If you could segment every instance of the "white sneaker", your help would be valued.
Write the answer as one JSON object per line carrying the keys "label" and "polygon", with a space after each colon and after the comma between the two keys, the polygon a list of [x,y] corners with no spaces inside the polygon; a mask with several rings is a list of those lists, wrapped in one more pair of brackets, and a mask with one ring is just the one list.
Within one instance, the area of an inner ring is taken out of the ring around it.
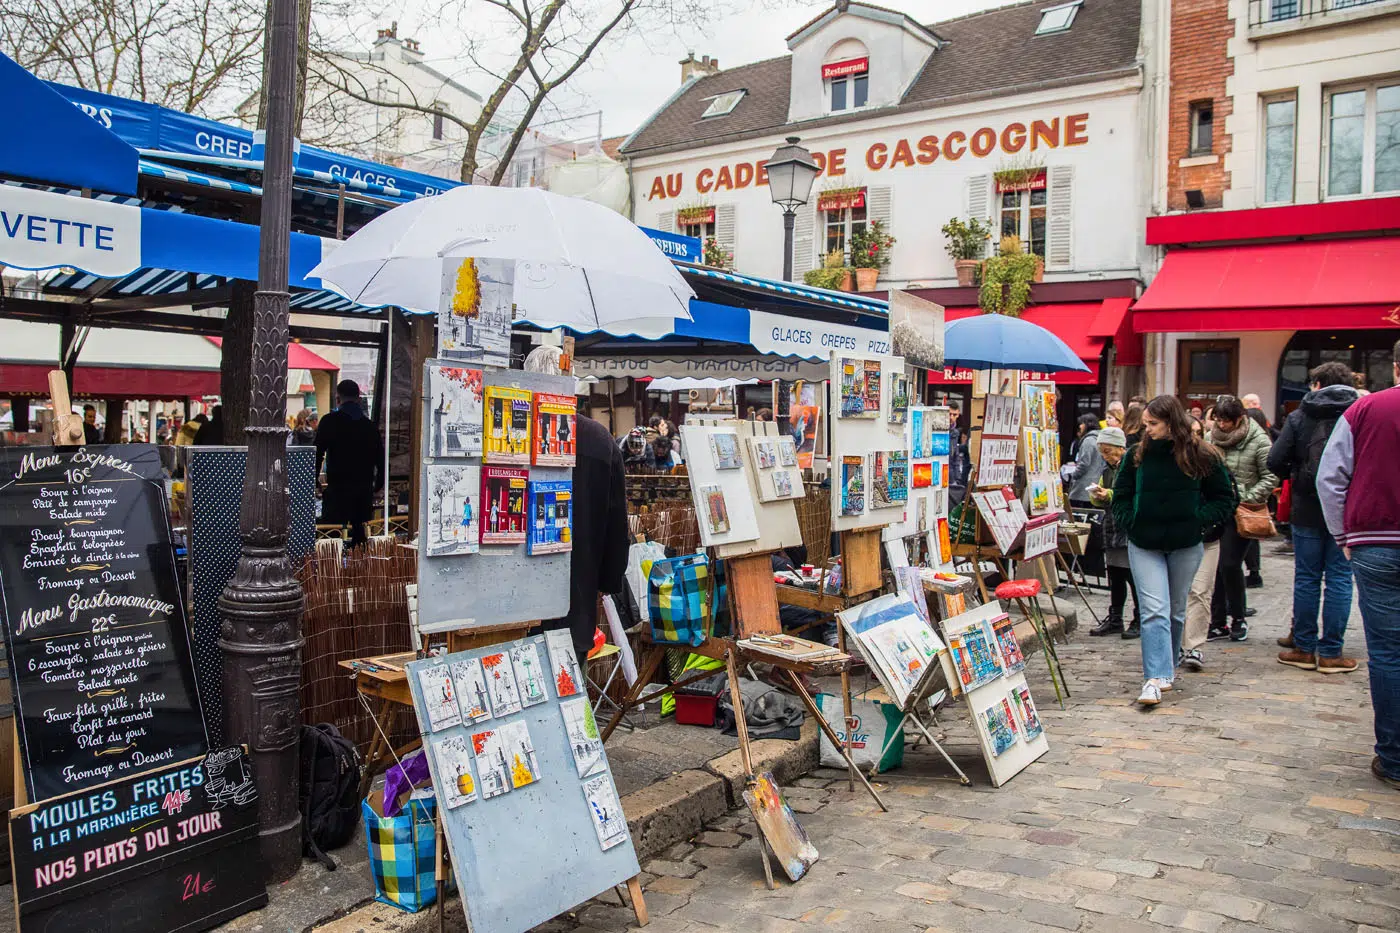
{"label": "white sneaker", "polygon": [[1144,706],[1154,706],[1160,703],[1161,699],[1161,690],[1158,680],[1153,679],[1147,681],[1144,685],[1141,693],[1137,700],[1138,704]]}
{"label": "white sneaker", "polygon": [[1154,680],[1162,692],[1166,692],[1171,691],[1174,687],[1174,681],[1170,679],[1159,678]]}

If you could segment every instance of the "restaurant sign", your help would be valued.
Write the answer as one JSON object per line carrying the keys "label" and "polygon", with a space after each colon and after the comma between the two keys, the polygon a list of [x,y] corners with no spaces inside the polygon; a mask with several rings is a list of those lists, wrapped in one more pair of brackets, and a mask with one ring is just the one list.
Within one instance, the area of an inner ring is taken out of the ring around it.
{"label": "restaurant sign", "polygon": [[860,57],[826,64],[822,65],[822,79],[825,80],[863,74],[867,74],[869,61],[868,57]]}
{"label": "restaurant sign", "polygon": [[769,355],[754,355],[746,357],[674,357],[629,355],[598,357],[578,356],[574,361],[576,376],[597,378],[628,377],[637,379],[666,377],[687,378],[757,379],[762,381],[785,380],[821,381],[829,376],[828,364],[786,359]]}
{"label": "restaurant sign", "polygon": [[829,191],[818,196],[817,210],[824,212],[864,208],[866,204],[866,188],[861,188]]}

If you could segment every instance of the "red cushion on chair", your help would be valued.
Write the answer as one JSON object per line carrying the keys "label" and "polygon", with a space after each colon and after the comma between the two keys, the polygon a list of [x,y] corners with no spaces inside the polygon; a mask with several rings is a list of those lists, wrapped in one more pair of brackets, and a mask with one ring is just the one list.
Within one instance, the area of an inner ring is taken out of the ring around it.
{"label": "red cushion on chair", "polygon": [[998,599],[1016,599],[1036,597],[1041,590],[1041,582],[1037,579],[1019,579],[1006,581],[996,587],[995,594]]}

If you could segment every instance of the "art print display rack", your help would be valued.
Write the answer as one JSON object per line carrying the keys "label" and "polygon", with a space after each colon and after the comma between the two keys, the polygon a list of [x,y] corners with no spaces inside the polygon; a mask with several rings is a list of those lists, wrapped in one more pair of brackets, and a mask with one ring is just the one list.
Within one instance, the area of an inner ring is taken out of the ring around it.
{"label": "art print display rack", "polygon": [[[688,472],[703,544],[711,558],[726,561],[727,591],[733,631],[729,637],[708,636],[699,646],[685,645],[685,651],[725,663],[732,705],[738,712],[735,725],[746,781],[745,798],[756,821],[766,885],[775,887],[769,849],[792,881],[799,880],[817,856],[769,773],[755,774],[739,679],[740,668],[747,660],[766,663],[783,672],[809,715],[843,753],[853,778],[857,777],[882,809],[887,809],[874,788],[861,774],[798,675],[841,675],[848,686],[850,656],[842,651],[804,661],[767,649],[764,642],[782,639],[777,592],[770,563],[773,551],[802,543],[792,497],[772,497],[771,472],[792,467],[775,424],[740,421],[709,425],[684,425],[681,429],[685,448],[691,451]],[[701,671],[642,697],[642,693],[662,663],[668,645],[653,642],[646,631],[638,677],[601,734],[605,742],[630,709],[712,675],[713,671]],[[712,631],[714,574],[710,575],[705,603],[709,612],[705,630]],[[772,464],[765,452],[770,439],[776,447]],[[717,494],[723,499],[722,514],[712,501]],[[878,580],[878,532],[874,540]]]}
{"label": "art print display rack", "polygon": [[439,822],[470,928],[491,933],[522,933],[616,886],[625,884],[639,926],[649,922],[639,881],[639,864],[569,633],[561,631],[410,662],[405,669],[438,800]]}

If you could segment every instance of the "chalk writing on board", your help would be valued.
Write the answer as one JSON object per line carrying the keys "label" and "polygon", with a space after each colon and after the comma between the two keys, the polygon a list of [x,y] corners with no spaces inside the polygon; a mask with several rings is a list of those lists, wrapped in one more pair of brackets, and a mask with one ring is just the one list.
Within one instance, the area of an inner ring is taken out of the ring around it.
{"label": "chalk writing on board", "polygon": [[267,903],[260,872],[247,870],[259,862],[257,797],[250,763],[241,748],[231,747],[131,776],[94,788],[13,811],[9,824],[20,932],[58,930],[71,933],[126,931],[149,933],[204,929]]}
{"label": "chalk writing on board", "polygon": [[175,572],[159,453],[151,445],[76,448],[17,448],[0,450],[0,591],[29,793],[35,800],[58,796],[205,752],[207,741],[190,652],[183,600]]}

